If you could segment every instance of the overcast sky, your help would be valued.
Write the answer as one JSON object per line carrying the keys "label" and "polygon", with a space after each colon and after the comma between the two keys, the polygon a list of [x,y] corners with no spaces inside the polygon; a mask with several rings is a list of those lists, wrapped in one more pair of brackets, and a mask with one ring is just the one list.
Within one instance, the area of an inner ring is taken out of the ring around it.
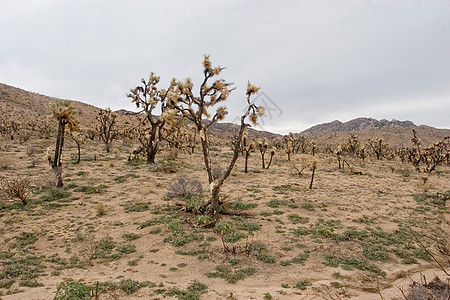
{"label": "overcast sky", "polygon": [[450,0],[396,1],[355,0],[249,1],[190,1],[42,0],[0,0],[0,82],[45,95],[82,101],[100,107],[135,109],[125,94],[152,71],[161,76],[161,88],[166,87],[172,78],[184,79],[190,76],[197,84],[201,79],[203,54],[210,54],[213,64],[227,67],[221,76],[236,85],[227,104],[230,122],[245,108],[245,88],[248,81],[260,87],[263,94],[255,101],[266,105],[269,113],[262,121],[262,128],[278,133],[299,132],[313,125],[336,120],[346,121],[358,117],[406,120],[442,128],[450,128]]}

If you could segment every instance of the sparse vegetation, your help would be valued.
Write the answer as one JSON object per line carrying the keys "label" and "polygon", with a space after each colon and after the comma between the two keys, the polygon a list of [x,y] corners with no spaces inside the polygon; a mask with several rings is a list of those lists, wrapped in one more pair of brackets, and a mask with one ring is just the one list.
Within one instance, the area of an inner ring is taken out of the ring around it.
{"label": "sparse vegetation", "polygon": [[[64,175],[64,187],[56,188],[56,182],[43,161],[55,158],[53,151],[45,157],[45,149],[52,144],[51,133],[57,134],[58,123],[37,118],[35,122],[8,120],[6,115],[0,116],[0,180],[3,193],[0,203],[0,297],[8,295],[18,298],[92,299],[140,297],[155,298],[204,299],[214,297],[234,299],[249,298],[251,285],[254,299],[293,299],[319,293],[332,300],[380,292],[384,298],[403,297],[400,290],[387,289],[394,279],[414,280],[412,287],[403,286],[403,294],[410,299],[420,299],[427,295],[446,297],[449,261],[448,186],[450,172],[445,140],[441,135],[429,144],[435,135],[421,127],[416,128],[416,138],[423,138],[418,145],[395,148],[399,143],[392,137],[374,130],[369,141],[366,134],[348,136],[338,133],[324,142],[295,134],[277,138],[251,129],[244,119],[246,133],[239,139],[240,126],[229,129],[218,122],[226,111],[217,97],[230,93],[232,87],[218,77],[222,74],[205,58],[202,90],[196,96],[189,80],[171,83],[168,91],[156,89],[157,98],[165,95],[167,109],[162,117],[153,115],[153,120],[164,119],[154,164],[145,165],[147,150],[137,153],[134,161],[128,163],[129,153],[144,146],[139,140],[150,133],[151,122],[138,123],[137,116],[121,112],[115,119],[114,148],[106,154],[98,129],[92,127],[98,112],[88,114],[77,102],[79,129],[71,134],[75,142],[59,144],[64,150],[59,166]],[[188,108],[191,102],[194,113],[202,114],[201,126],[181,115],[173,105]],[[439,275],[440,279],[425,280],[416,270]],[[235,165],[226,177],[226,183],[211,193],[227,174],[230,162],[235,159]],[[255,119],[261,111],[252,106],[246,118]],[[207,114],[194,105],[202,96]],[[195,274],[205,274],[209,278],[202,282],[194,279]],[[212,214],[212,199],[217,200],[217,215]],[[230,293],[228,283],[243,284]],[[248,100],[257,89],[250,85]],[[77,135],[85,138],[82,144],[76,144]],[[18,178],[19,187],[7,183]],[[146,85],[150,90],[155,84],[154,80]],[[299,170],[293,177],[292,164]],[[237,159],[234,147],[239,140]],[[208,152],[206,157],[203,151],[205,144]],[[209,180],[208,165],[213,179]],[[307,188],[314,182],[314,189]]]}

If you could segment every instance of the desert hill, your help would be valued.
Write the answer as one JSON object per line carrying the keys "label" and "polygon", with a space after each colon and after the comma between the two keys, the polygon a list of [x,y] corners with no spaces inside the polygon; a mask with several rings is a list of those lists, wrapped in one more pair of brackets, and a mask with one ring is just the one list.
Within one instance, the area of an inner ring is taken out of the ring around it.
{"label": "desert hill", "polygon": [[441,140],[445,137],[450,135],[450,129],[440,129],[423,125],[417,126],[412,121],[386,120],[378,120],[371,118],[357,118],[344,123],[337,120],[332,122],[316,125],[306,130],[302,131],[299,135],[304,135],[314,139],[319,144],[337,144],[341,143],[350,135],[358,135],[359,139],[363,141],[367,140],[371,138],[381,137],[391,145],[397,147],[411,145],[412,129],[416,130],[424,145],[428,145]]}
{"label": "desert hill", "polygon": [[411,128],[416,126],[413,122],[409,121],[403,121],[395,120],[389,121],[384,119],[382,120],[378,120],[371,118],[357,118],[352,120],[345,122],[344,123],[338,120],[327,123],[316,125],[302,132],[300,134],[311,136],[320,136],[325,135],[336,132],[349,131],[359,131],[367,129],[377,130],[378,129],[401,128]]}
{"label": "desert hill", "polygon": [[[26,116],[32,119],[43,120],[50,114],[49,103],[57,99],[56,98],[35,93],[0,83],[0,107],[1,115],[9,119],[20,121]],[[100,108],[78,101],[72,100],[68,100],[72,102],[80,115],[79,119],[82,126],[87,127],[91,127],[96,121],[95,119],[99,112]],[[213,135],[223,139],[231,139],[235,130],[235,125],[231,123],[218,123],[210,128]],[[280,135],[264,131],[260,131],[250,128],[248,130],[249,136],[256,139],[261,138],[273,139],[282,136]],[[126,121],[135,117],[135,112],[120,109],[116,111],[120,117],[118,118]]]}
{"label": "desert hill", "polygon": [[[450,135],[450,129],[439,129],[423,125],[417,126],[412,121],[384,120],[378,120],[371,118],[358,118],[347,122],[342,122],[337,120],[327,123],[316,125],[297,134],[307,136],[315,140],[319,144],[325,145],[342,143],[349,135],[357,134],[362,141],[372,138],[381,137],[392,146],[405,146],[410,144],[411,132],[414,127],[425,146],[440,140]],[[24,117],[32,119],[45,120],[50,113],[49,103],[58,98],[42,95],[0,83],[0,106],[1,116],[14,120],[21,121]],[[100,108],[78,101],[70,100],[78,111],[80,116],[79,119],[82,126],[87,127],[92,127],[96,120]],[[224,140],[228,140],[233,136],[236,126],[231,123],[217,123],[209,129],[213,135]],[[264,131],[248,128],[249,137],[253,139],[266,138],[270,140],[281,138],[282,135]],[[134,117],[134,113],[123,109],[116,111],[122,120],[128,120]]]}
{"label": "desert hill", "polygon": [[[49,103],[57,99],[57,98],[47,96],[31,92],[4,84],[0,83],[0,109],[2,113],[1,115],[7,118],[20,121],[24,118],[45,119],[50,113]],[[96,107],[79,101],[70,100],[79,113],[80,117],[79,119],[82,126],[90,126],[94,121],[100,109]]]}

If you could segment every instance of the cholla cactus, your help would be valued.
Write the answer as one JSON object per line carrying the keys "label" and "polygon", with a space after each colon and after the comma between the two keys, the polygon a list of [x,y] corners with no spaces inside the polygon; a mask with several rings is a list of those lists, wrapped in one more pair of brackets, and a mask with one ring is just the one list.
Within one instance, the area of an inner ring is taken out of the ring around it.
{"label": "cholla cactus", "polygon": [[57,187],[63,187],[62,176],[62,152],[64,143],[64,139],[65,127],[67,126],[70,131],[75,131],[78,125],[77,112],[70,102],[66,100],[56,100],[50,104],[52,113],[49,117],[58,121],[58,130],[56,140],[55,152],[54,157],[52,161],[52,168],[57,178]]}

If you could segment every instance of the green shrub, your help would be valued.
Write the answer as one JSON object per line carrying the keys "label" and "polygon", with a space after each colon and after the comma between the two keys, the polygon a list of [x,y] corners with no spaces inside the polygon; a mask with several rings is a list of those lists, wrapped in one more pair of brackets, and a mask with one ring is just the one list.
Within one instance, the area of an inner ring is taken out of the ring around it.
{"label": "green shrub", "polygon": [[296,283],[295,288],[297,288],[301,290],[303,290],[307,289],[308,286],[312,286],[312,283],[311,282],[306,280],[303,280]]}
{"label": "green shrub", "polygon": [[132,244],[125,244],[127,245],[122,245],[116,248],[116,251],[122,253],[126,254],[130,254],[136,252],[136,246]]}
{"label": "green shrub", "polygon": [[56,294],[53,299],[56,300],[91,300],[91,292],[93,288],[84,284],[80,282],[72,281],[65,282],[59,283],[57,287]]}

